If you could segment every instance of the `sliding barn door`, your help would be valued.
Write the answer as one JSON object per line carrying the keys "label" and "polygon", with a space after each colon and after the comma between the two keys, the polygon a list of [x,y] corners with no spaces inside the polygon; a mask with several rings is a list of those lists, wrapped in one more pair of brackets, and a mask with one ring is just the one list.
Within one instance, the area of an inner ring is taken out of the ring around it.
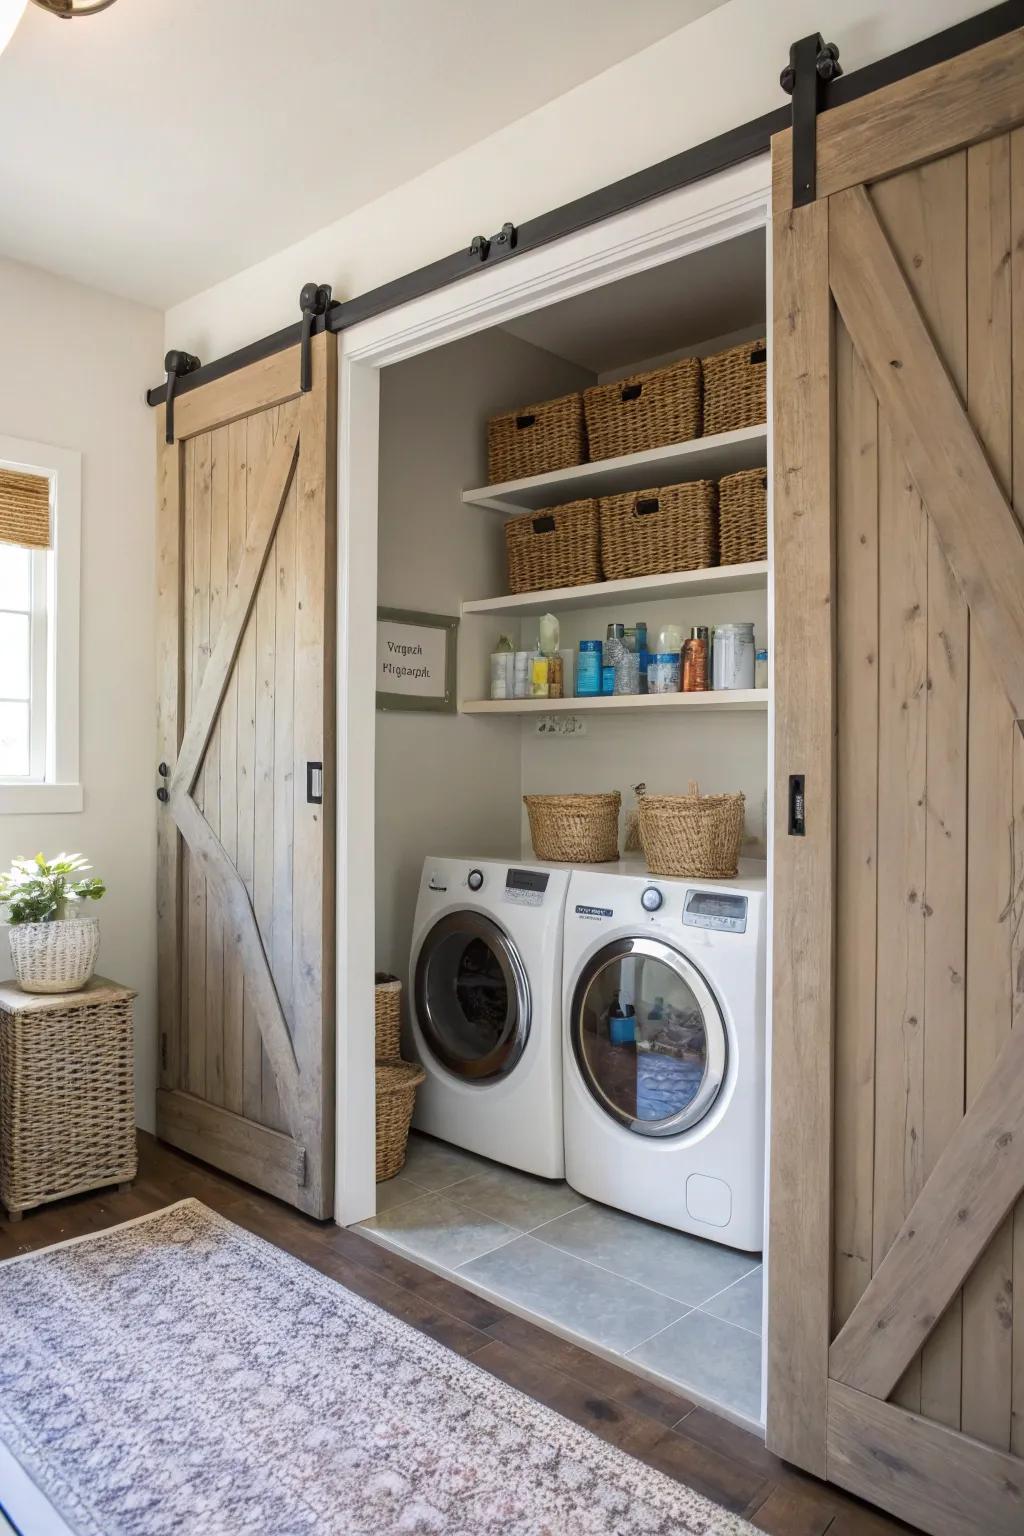
{"label": "sliding barn door", "polygon": [[[818,200],[792,207],[789,132],[774,142],[774,312],[777,773],[768,1441],[777,1452],[939,1536],[1020,1536],[1024,1523],[1024,647],[1024,127],[1024,34],[1018,33],[819,118]],[[791,835],[790,775],[806,775],[806,834]]]}
{"label": "sliding barn door", "polygon": [[333,827],[334,471],[336,364],[334,338],[322,333],[313,343],[313,391],[300,395],[297,347],[186,393],[175,402],[175,443],[165,445],[163,411],[159,412],[159,747],[166,798],[159,812],[160,1085],[156,1124],[160,1138],[320,1218],[331,1214],[333,1175]]}

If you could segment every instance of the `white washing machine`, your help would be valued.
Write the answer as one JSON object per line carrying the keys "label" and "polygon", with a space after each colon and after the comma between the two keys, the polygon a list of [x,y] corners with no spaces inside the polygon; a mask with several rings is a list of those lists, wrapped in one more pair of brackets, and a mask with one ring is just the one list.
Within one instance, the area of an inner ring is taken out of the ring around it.
{"label": "white washing machine", "polygon": [[751,1252],[762,1249],[764,1220],[766,884],[764,863],[742,860],[738,880],[694,882],[623,872],[623,865],[574,871],[564,912],[563,1079],[567,1181],[583,1195],[647,1219]]}
{"label": "white washing machine", "polygon": [[565,868],[465,859],[428,858],[424,864],[414,924],[409,987],[413,1050],[428,1074],[417,1095],[414,1124],[425,1132],[503,1164],[547,1178],[563,1177],[561,1010],[562,924],[570,871]]}

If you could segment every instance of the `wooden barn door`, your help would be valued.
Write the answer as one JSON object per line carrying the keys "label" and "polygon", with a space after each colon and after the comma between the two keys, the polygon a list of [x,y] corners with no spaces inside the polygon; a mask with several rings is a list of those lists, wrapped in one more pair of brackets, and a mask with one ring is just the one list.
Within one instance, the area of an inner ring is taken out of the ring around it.
{"label": "wooden barn door", "polygon": [[333,755],[336,372],[335,338],[322,333],[314,341],[313,391],[300,395],[297,347],[182,395],[175,403],[175,443],[167,446],[159,411],[159,745],[168,796],[159,813],[160,1084],[156,1122],[160,1138],[320,1218],[331,1214],[333,1183]]}
{"label": "wooden barn door", "polygon": [[[939,1536],[1021,1536],[1024,1516],[1024,666],[1024,127],[1024,33],[1017,33],[819,118],[817,201],[792,207],[789,132],[774,142],[774,315],[777,778],[768,1435],[773,1450]],[[806,835],[792,835],[790,775],[805,775]]]}

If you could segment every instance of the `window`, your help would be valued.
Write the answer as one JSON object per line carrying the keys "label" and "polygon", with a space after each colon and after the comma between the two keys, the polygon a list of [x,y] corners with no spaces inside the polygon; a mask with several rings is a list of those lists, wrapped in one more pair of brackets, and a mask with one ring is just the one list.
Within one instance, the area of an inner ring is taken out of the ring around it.
{"label": "window", "polygon": [[78,778],[78,633],[80,509],[80,456],[72,451],[0,436],[0,813],[76,811],[82,808],[82,793]]}

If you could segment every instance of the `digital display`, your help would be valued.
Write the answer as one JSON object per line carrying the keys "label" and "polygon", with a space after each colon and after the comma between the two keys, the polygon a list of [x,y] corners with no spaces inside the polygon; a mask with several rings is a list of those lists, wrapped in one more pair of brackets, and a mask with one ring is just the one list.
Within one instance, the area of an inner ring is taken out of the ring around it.
{"label": "digital display", "polygon": [[549,873],[537,870],[520,869],[513,868],[508,870],[506,880],[506,890],[525,891],[540,893],[545,892],[549,881]]}
{"label": "digital display", "polygon": [[746,897],[724,894],[701,892],[690,893],[687,903],[687,911],[698,915],[728,918],[744,918],[746,913]]}

